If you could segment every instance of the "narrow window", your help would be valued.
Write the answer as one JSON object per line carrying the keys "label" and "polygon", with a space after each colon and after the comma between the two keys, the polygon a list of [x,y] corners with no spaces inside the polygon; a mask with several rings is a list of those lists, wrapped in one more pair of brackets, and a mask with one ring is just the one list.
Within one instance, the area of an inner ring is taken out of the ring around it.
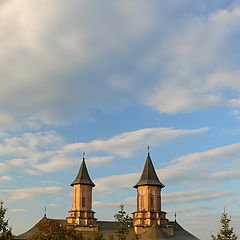
{"label": "narrow window", "polygon": [[82,197],[82,207],[85,207],[85,197]]}
{"label": "narrow window", "polygon": [[154,205],[153,196],[154,195],[150,194],[150,209],[153,210],[154,209]]}

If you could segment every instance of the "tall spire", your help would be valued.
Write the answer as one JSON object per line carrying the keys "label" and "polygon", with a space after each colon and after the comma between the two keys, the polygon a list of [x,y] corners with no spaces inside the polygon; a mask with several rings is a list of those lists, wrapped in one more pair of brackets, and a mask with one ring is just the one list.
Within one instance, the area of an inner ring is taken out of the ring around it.
{"label": "tall spire", "polygon": [[71,186],[75,185],[76,184],[82,184],[89,185],[93,187],[96,185],[92,182],[92,181],[88,173],[85,161],[85,151],[83,154],[83,160],[78,173],[76,179],[72,182]]}
{"label": "tall spire", "polygon": [[150,155],[149,150],[149,146],[148,149],[148,153],[145,164],[142,174],[138,183],[133,187],[136,188],[139,186],[149,185],[156,186],[160,186],[162,189],[164,186],[159,180],[154,168]]}

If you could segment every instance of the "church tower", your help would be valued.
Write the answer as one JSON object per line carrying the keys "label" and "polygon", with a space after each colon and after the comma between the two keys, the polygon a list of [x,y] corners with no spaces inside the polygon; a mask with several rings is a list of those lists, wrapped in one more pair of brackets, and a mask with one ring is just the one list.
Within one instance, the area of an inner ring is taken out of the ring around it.
{"label": "church tower", "polygon": [[144,168],[140,179],[134,187],[137,189],[137,211],[133,213],[133,223],[134,229],[137,234],[141,234],[146,231],[155,223],[160,226],[165,226],[168,224],[168,220],[166,218],[166,212],[161,210],[161,190],[164,186],[159,180],[154,168],[149,151],[148,153]]}
{"label": "church tower", "polygon": [[96,222],[96,218],[94,218],[95,211],[94,213],[92,210],[92,189],[95,185],[92,181],[88,173],[85,161],[85,159],[83,156],[83,160],[78,173],[75,180],[71,183],[73,195],[72,193],[72,208],[69,212],[69,216],[70,215],[67,219],[67,224],[68,226],[72,226],[76,229],[74,230],[85,231],[98,231],[98,227]]}

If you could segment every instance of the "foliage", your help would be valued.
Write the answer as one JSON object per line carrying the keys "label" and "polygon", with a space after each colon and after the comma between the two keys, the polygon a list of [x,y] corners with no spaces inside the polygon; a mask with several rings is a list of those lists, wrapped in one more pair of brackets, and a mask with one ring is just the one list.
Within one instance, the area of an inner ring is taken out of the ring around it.
{"label": "foliage", "polygon": [[83,240],[83,238],[82,234],[78,233],[73,229],[72,228],[68,229],[62,226],[55,221],[51,219],[47,218],[43,218],[36,226],[37,228],[35,232],[32,236],[27,239],[30,240]]}
{"label": "foliage", "polygon": [[218,234],[215,236],[212,234],[211,233],[212,240],[237,240],[238,238],[234,232],[233,228],[230,228],[229,224],[231,220],[228,216],[227,213],[224,212],[221,217],[220,224],[221,222],[221,227]]}
{"label": "foliage", "polygon": [[124,208],[124,204],[120,204],[120,210],[114,215],[116,227],[115,232],[118,237],[119,240],[124,240],[126,239],[128,234],[130,230],[130,223],[132,220],[132,218],[125,212]]}
{"label": "foliage", "polygon": [[66,240],[84,240],[84,238],[81,232],[76,231],[74,228],[68,228],[66,229],[65,227],[66,234],[65,232],[66,236]]}
{"label": "foliage", "polygon": [[113,235],[109,235],[108,238],[108,240],[114,240],[114,239]]}
{"label": "foliage", "polygon": [[93,236],[93,240],[105,240],[105,239],[102,233],[98,232],[94,232]]}
{"label": "foliage", "polygon": [[3,201],[0,201],[0,240],[9,240],[13,239],[13,236],[11,231],[11,227],[9,227],[8,222],[8,220],[5,220],[5,214],[7,210],[3,206]]}
{"label": "foliage", "polygon": [[132,238],[130,239],[133,240],[139,240],[139,235],[138,234],[134,234]]}

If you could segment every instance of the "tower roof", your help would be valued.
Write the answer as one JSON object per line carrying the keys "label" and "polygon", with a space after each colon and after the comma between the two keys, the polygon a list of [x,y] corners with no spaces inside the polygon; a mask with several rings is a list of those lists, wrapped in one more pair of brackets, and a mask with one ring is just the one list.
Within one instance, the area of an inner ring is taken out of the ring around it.
{"label": "tower roof", "polygon": [[159,180],[154,168],[150,155],[149,151],[148,153],[145,164],[142,174],[139,181],[138,182],[134,187],[135,188],[139,187],[137,186],[151,185],[156,186],[160,186],[161,188],[165,187]]}
{"label": "tower roof", "polygon": [[84,157],[78,173],[76,179],[72,182],[71,186],[78,184],[82,184],[89,185],[93,187],[96,185],[92,182],[92,181],[88,173],[85,161],[85,159]]}

